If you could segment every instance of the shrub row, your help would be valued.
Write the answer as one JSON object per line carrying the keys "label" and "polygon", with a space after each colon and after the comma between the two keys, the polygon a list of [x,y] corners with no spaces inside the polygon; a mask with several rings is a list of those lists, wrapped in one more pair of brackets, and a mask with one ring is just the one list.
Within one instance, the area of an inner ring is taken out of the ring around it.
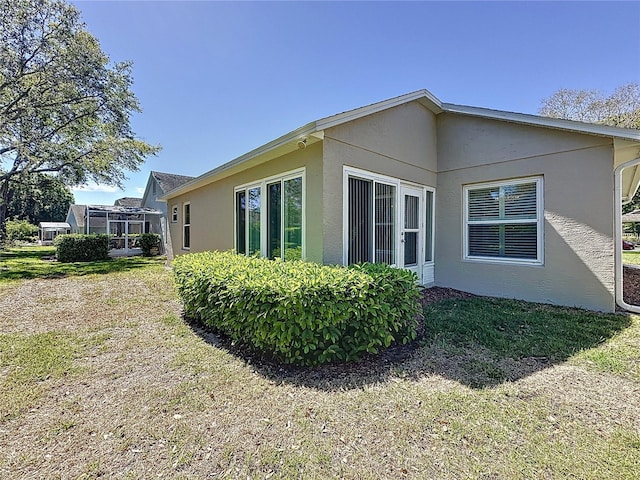
{"label": "shrub row", "polygon": [[143,254],[143,256],[153,256],[152,250],[156,249],[155,250],[155,254],[159,253],[160,241],[161,240],[159,235],[154,233],[144,233],[139,236],[139,244]]}
{"label": "shrub row", "polygon": [[366,352],[375,353],[395,342],[405,343],[414,339],[419,311],[419,292],[414,273],[382,265],[366,264],[350,267],[326,266],[300,261],[283,262],[235,254],[231,252],[205,252],[179,256],[172,262],[177,288],[187,316],[230,336],[235,341],[248,344],[259,350],[267,352],[288,363],[314,365],[335,361],[351,361],[359,359]]}
{"label": "shrub row", "polygon": [[109,244],[109,237],[106,235],[98,235],[92,234],[88,235],[80,234],[66,234],[64,235],[59,235],[55,238],[56,254],[58,261],[63,262],[81,262],[88,261],[103,260],[108,258]]}

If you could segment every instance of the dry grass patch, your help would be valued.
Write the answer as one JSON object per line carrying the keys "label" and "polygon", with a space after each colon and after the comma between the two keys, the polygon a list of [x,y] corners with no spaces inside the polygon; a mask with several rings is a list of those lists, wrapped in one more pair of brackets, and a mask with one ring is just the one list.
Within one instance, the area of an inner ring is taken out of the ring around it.
{"label": "dry grass patch", "polygon": [[[331,366],[316,369],[284,368],[238,352],[217,337],[184,324],[172,287],[170,272],[158,264],[110,274],[20,281],[3,305],[20,305],[15,318],[1,310],[4,340],[0,363],[0,389],[12,399],[7,380],[21,374],[19,365],[38,373],[24,377],[39,395],[0,422],[0,478],[329,478],[368,479],[380,478],[635,479],[640,467],[640,379],[633,373],[633,356],[640,336],[638,318],[633,316],[618,331],[598,344],[553,361],[525,356],[497,355],[495,348],[442,335],[400,355],[392,354],[345,367]],[[62,353],[39,365],[25,356],[38,341]],[[592,355],[623,349],[621,368],[600,368]],[[47,313],[52,312],[71,312],[61,320]],[[8,354],[11,344],[21,355]],[[468,308],[462,299],[456,308]]]}

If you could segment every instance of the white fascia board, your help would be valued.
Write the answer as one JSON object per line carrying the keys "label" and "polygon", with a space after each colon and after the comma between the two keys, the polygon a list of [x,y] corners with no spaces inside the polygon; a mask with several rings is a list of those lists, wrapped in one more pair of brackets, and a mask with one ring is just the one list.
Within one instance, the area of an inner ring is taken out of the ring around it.
{"label": "white fascia board", "polygon": [[216,181],[227,176],[235,167],[239,167],[243,164],[265,155],[265,161],[269,159],[268,154],[277,148],[282,147],[289,143],[296,142],[302,138],[309,136],[317,137],[318,130],[315,121],[306,125],[284,135],[241,156],[209,171],[202,175],[197,177],[166,193],[157,199],[165,202],[174,197]]}
{"label": "white fascia board", "polygon": [[318,130],[323,130],[366,116],[376,113],[416,100],[422,101],[427,106],[436,113],[441,113],[442,109],[440,100],[428,91],[424,89],[379,102],[366,106],[344,112],[321,119],[316,122]]}
{"label": "white fascia board", "polygon": [[443,103],[442,106],[443,111],[447,112],[524,124],[575,132],[599,136],[629,140],[636,142],[640,142],[640,130],[609,126],[548,117],[544,117],[528,114],[510,112],[495,110],[484,108]]}

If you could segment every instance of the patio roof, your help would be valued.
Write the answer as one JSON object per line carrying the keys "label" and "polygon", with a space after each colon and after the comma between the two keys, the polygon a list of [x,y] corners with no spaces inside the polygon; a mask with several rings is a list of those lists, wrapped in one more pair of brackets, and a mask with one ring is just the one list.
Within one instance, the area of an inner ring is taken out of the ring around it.
{"label": "patio roof", "polygon": [[40,222],[38,226],[39,226],[40,229],[45,230],[50,230],[69,229],[71,228],[69,224],[64,222]]}
{"label": "patio roof", "polygon": [[122,213],[125,214],[155,214],[159,215],[163,213],[159,210],[143,207],[132,207],[101,205],[87,205],[87,210],[90,212]]}

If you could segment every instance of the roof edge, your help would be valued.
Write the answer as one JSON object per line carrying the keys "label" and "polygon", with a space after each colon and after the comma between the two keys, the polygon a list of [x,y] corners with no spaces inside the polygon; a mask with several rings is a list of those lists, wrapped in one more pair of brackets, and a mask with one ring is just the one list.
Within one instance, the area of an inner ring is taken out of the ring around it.
{"label": "roof edge", "polygon": [[302,137],[318,132],[317,122],[311,122],[303,126],[271,141],[251,151],[217,167],[185,183],[174,189],[167,192],[157,200],[166,201],[170,198],[174,197],[217,180],[220,175],[229,170],[250,160],[266,154],[290,142],[299,140]]}
{"label": "roof edge", "polygon": [[420,90],[389,99],[378,102],[324,118],[317,121],[318,129],[323,130],[350,121],[395,107],[416,100],[424,100],[427,106],[437,114],[442,112],[442,102],[430,92],[425,89]]}
{"label": "roof edge", "polygon": [[480,107],[467,106],[447,103],[443,103],[442,108],[444,112],[453,113],[524,124],[570,131],[586,134],[616,138],[640,142],[640,130],[596,124],[556,118],[520,113],[496,110]]}

